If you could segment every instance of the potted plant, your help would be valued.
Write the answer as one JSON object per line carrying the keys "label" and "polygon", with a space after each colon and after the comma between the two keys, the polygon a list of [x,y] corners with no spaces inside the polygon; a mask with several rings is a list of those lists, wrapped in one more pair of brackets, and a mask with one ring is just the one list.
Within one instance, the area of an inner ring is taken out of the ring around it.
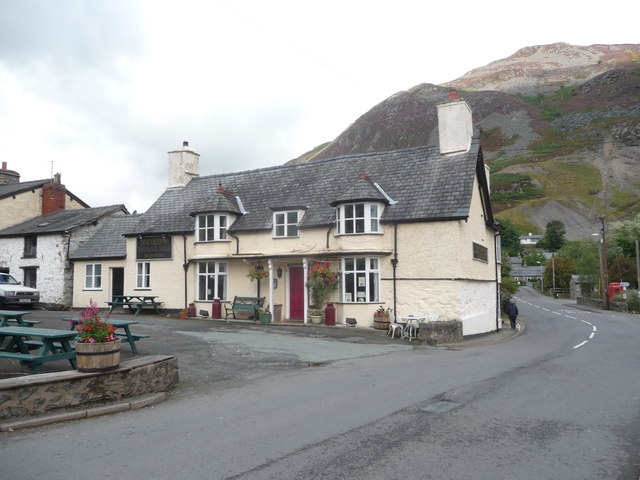
{"label": "potted plant", "polygon": [[316,324],[321,324],[322,322],[322,311],[317,309],[313,309],[309,311],[309,315],[311,323]]}
{"label": "potted plant", "polygon": [[[331,295],[331,291],[337,289],[338,283],[338,274],[331,271],[329,262],[318,262],[312,266],[309,272],[306,287],[311,290],[312,305],[316,311],[319,311],[320,317],[325,303]],[[310,313],[310,316],[315,316]]]}
{"label": "potted plant", "polygon": [[374,320],[373,325],[375,329],[385,330],[389,329],[391,309],[380,306],[374,313]]}
{"label": "potted plant", "polygon": [[118,367],[120,358],[120,343],[115,334],[116,329],[108,321],[101,319],[97,304],[91,300],[88,306],[79,315],[76,330],[79,334],[79,338],[76,343],[76,355],[78,371],[83,372],[100,372],[112,370]]}
{"label": "potted plant", "polygon": [[260,323],[270,323],[272,320],[272,316],[268,308],[259,308],[257,312]]}

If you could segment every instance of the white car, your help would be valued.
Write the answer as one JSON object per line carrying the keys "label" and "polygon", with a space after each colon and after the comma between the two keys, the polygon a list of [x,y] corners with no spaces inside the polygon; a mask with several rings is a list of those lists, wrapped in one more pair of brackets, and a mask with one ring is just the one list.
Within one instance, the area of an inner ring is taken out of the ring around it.
{"label": "white car", "polygon": [[0,273],[0,308],[11,305],[32,308],[39,300],[39,292],[35,289],[22,285],[14,277],[9,274],[4,273]]}

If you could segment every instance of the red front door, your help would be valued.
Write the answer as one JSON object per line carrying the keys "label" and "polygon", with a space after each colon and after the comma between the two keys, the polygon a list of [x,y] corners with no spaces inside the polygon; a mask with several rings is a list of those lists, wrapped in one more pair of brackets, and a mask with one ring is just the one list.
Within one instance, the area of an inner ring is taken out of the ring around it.
{"label": "red front door", "polygon": [[289,308],[290,312],[290,318],[304,320],[304,297],[305,293],[304,282],[304,271],[302,266],[295,266],[289,268],[289,280],[290,302]]}

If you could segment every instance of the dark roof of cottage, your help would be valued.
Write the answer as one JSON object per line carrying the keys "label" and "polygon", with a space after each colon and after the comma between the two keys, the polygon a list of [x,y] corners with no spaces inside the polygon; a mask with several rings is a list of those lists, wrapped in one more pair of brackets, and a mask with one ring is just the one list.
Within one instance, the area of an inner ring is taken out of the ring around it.
{"label": "dark roof of cottage", "polygon": [[100,220],[104,216],[112,214],[121,209],[124,213],[128,212],[123,204],[109,206],[69,210],[61,210],[45,215],[41,215],[16,225],[0,230],[0,237],[6,237],[30,235],[63,233],[72,231],[77,228]]}
{"label": "dark roof of cottage", "polygon": [[389,203],[388,199],[383,194],[374,184],[374,180],[367,176],[365,172],[362,172],[358,178],[353,182],[349,189],[333,201],[330,205],[335,206],[339,204],[358,201],[371,201]]}
{"label": "dark roof of cottage", "polygon": [[[466,219],[469,214],[475,176],[479,175],[486,191],[486,180],[479,141],[474,139],[469,152],[453,156],[441,156],[437,146],[418,147],[400,150],[351,155],[327,160],[194,178],[183,188],[166,190],[140,219],[135,229],[129,234],[155,234],[193,231],[195,219],[189,214],[203,211],[203,206],[212,202],[211,197],[220,184],[239,198],[246,213],[237,218],[230,230],[234,232],[268,230],[272,228],[272,211],[297,204],[306,208],[306,213],[299,224],[301,229],[335,224],[335,210],[331,203],[351,197],[358,200],[368,199],[385,202],[386,198],[369,182],[358,182],[362,172],[375,181],[394,202],[385,207],[381,222],[405,222]],[[482,199],[488,206],[488,191]],[[489,205],[488,222],[493,222]],[[360,191],[361,184],[368,191]]]}
{"label": "dark roof of cottage", "polygon": [[196,210],[189,213],[193,215],[206,212],[224,212],[238,214],[242,213],[239,207],[237,199],[233,194],[233,193],[226,190],[220,184],[219,187],[209,196],[202,199],[202,202],[195,206]]}
{"label": "dark roof of cottage", "polygon": [[[44,185],[51,182],[51,179],[42,179],[44,180],[39,180],[15,183],[11,184],[0,184],[0,199],[9,197],[40,188]],[[66,190],[66,194],[85,207],[90,206],[73,194],[68,190]]]}
{"label": "dark roof of cottage", "polygon": [[118,214],[106,220],[95,232],[91,237],[83,243],[70,254],[71,260],[90,259],[105,259],[126,258],[126,240],[124,234],[132,229],[141,216],[141,214],[132,215]]}

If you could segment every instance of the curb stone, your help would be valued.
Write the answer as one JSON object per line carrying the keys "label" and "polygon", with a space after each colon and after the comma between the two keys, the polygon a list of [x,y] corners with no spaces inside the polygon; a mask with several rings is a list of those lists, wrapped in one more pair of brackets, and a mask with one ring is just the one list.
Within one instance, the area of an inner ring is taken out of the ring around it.
{"label": "curb stone", "polygon": [[136,399],[130,402],[121,402],[103,406],[74,411],[23,419],[17,421],[0,424],[0,432],[9,432],[21,429],[52,424],[70,420],[74,420],[121,412],[138,409],[157,404],[167,399],[167,392],[161,392]]}

